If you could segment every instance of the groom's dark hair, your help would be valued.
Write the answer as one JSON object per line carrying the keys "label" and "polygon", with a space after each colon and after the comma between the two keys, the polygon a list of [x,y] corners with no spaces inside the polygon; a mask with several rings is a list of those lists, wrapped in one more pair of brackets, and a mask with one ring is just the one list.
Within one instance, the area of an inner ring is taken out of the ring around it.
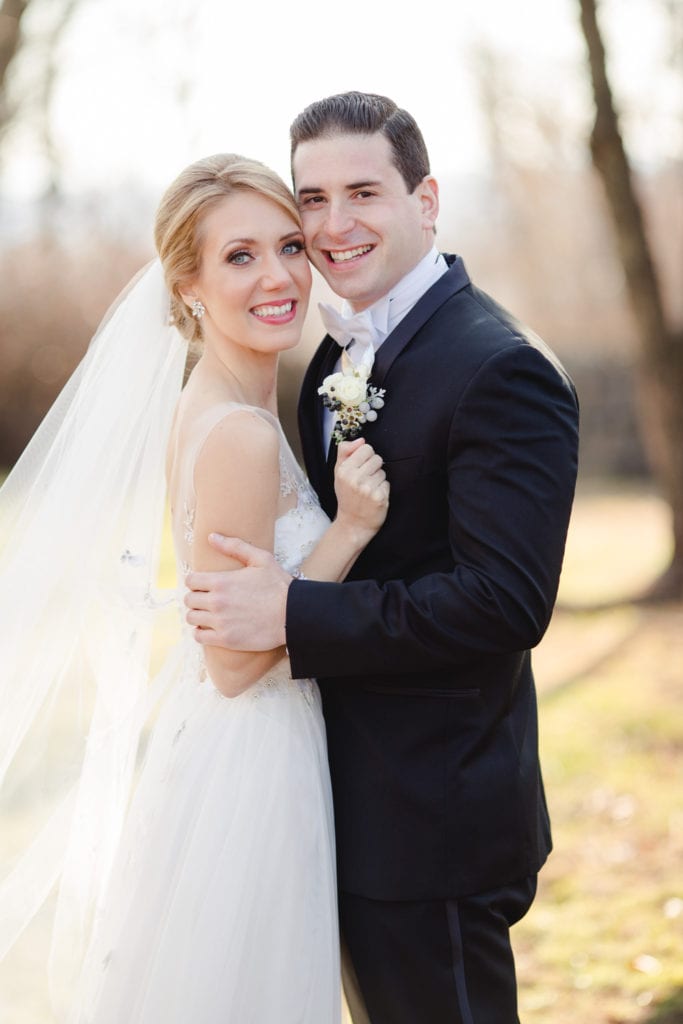
{"label": "groom's dark hair", "polygon": [[340,134],[372,134],[380,132],[387,138],[391,146],[394,164],[405,182],[408,192],[412,193],[425,176],[430,173],[429,157],[423,136],[414,118],[390,99],[381,95],[353,91],[331,96],[313,103],[297,116],[290,128],[291,152],[292,160],[299,143]]}

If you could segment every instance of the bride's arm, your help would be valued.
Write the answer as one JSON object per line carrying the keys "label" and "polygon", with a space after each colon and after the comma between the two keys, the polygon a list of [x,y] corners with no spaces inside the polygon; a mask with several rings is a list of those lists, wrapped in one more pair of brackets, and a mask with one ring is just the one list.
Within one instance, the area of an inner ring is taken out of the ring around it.
{"label": "bride's arm", "polygon": [[335,472],[335,487],[338,503],[338,514],[312,552],[301,565],[301,572],[309,579],[324,582],[340,582],[345,578],[357,558],[384,523],[388,509],[389,485],[382,467],[382,460],[362,438],[351,442],[342,442],[339,446]]}
{"label": "bride's arm", "polygon": [[[208,542],[209,533],[216,532],[238,536],[272,552],[274,545],[274,529],[279,497],[279,439],[273,427],[257,414],[245,410],[231,413],[214,427],[203,444],[194,467],[194,482],[196,497],[193,555],[194,569],[200,571],[233,570],[241,564],[216,551]],[[205,653],[207,670],[216,687],[227,696],[235,696],[261,677],[282,657],[283,649],[265,652],[239,652],[219,647],[207,647]]]}
{"label": "bride's arm", "polygon": [[[273,427],[257,414],[241,410],[226,417],[210,432],[197,458],[194,473],[196,500],[193,555],[194,569],[200,572],[241,568],[242,563],[223,555],[208,543],[210,533],[239,537],[258,547],[272,552],[280,489],[279,438]],[[338,515],[300,568],[309,579],[334,582],[344,579],[355,560],[383,524],[387,511],[389,490],[380,459],[369,445],[360,439],[340,446],[335,473],[335,487],[338,499]],[[217,688],[227,696],[235,696],[257,680],[282,657],[283,648],[264,652],[240,652],[208,645],[205,649],[207,670]]]}

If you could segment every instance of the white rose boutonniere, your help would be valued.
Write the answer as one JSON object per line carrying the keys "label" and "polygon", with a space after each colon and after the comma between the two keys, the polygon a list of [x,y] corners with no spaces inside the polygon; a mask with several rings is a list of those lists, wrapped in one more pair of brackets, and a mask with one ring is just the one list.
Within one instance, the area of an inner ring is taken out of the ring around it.
{"label": "white rose boutonniere", "polygon": [[380,409],[384,406],[385,389],[380,389],[368,384],[369,369],[363,365],[355,366],[344,352],[342,359],[342,371],[326,376],[318,390],[326,407],[337,414],[332,437],[337,444],[345,440],[351,440],[360,435],[364,423],[376,421]]}

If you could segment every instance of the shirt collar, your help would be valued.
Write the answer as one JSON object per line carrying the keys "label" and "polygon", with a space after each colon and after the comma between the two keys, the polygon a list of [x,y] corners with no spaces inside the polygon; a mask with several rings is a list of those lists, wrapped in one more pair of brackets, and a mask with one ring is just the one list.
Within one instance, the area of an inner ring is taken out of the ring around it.
{"label": "shirt collar", "polygon": [[[368,308],[376,334],[374,345],[375,350],[407,314],[422,296],[448,269],[447,263],[436,247],[432,246],[431,250],[385,295]],[[350,305],[345,299],[340,310],[344,317],[354,315]]]}

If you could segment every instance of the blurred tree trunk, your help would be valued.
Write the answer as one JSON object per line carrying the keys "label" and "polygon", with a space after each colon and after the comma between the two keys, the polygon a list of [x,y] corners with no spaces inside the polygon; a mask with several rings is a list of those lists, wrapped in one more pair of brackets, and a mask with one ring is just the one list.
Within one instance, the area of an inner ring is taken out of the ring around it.
{"label": "blurred tree trunk", "polygon": [[[62,57],[59,44],[82,0],[51,0],[50,5],[44,4],[44,10],[50,13],[50,19],[45,18],[39,31],[35,31],[27,38],[22,29],[21,18],[33,0],[0,0],[0,147],[8,136],[12,127],[18,122],[26,121],[30,124],[45,160],[47,179],[44,198],[45,212],[49,219],[50,210],[58,198],[60,187],[61,165],[59,148],[54,137],[51,105],[61,68]],[[24,86],[20,97],[9,98],[7,73],[12,63],[25,50],[30,50],[36,72],[28,87]]]}
{"label": "blurred tree trunk", "polygon": [[671,507],[674,549],[670,567],[643,597],[651,600],[683,597],[683,332],[667,322],[661,292],[644,227],[642,211],[634,189],[631,169],[624,147],[606,68],[605,50],[597,19],[596,0],[579,0],[583,33],[586,41],[595,107],[595,120],[590,141],[593,163],[602,181],[615,232],[619,255],[640,341],[639,368],[643,433],[655,474]]}
{"label": "blurred tree trunk", "polygon": [[20,25],[21,19],[29,3],[29,0],[3,0],[0,10],[0,119],[2,116],[4,104],[2,100],[7,70],[19,46],[20,36]]}

